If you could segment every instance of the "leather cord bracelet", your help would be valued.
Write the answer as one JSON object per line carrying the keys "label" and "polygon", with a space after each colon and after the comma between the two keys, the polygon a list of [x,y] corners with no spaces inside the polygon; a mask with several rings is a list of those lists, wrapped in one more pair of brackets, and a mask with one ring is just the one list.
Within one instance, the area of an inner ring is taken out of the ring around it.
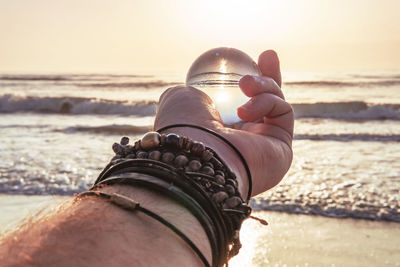
{"label": "leather cord bracelet", "polygon": [[198,129],[206,132],[211,134],[215,136],[227,144],[238,156],[242,162],[244,166],[247,175],[248,181],[248,187],[249,187],[247,196],[246,201],[248,203],[252,195],[252,178],[250,169],[247,162],[244,157],[238,149],[227,139],[221,135],[214,131],[205,127],[200,126],[191,124],[173,124],[161,128],[155,131],[161,133],[166,130],[173,128],[179,128],[186,127]]}
{"label": "leather cord bracelet", "polygon": [[202,226],[209,240],[212,253],[212,267],[222,266],[227,263],[230,258],[238,254],[241,244],[239,238],[239,233],[243,220],[250,217],[251,209],[242,198],[238,188],[236,176],[213,150],[201,143],[176,134],[161,134],[157,132],[149,132],[144,135],[141,140],[137,140],[133,145],[129,145],[129,138],[123,137],[119,143],[114,143],[112,147],[116,154],[111,161],[100,174],[91,190],[96,190],[103,185],[122,184],[144,187],[148,189],[157,191],[171,198],[184,206],[190,213],[196,217]]}
{"label": "leather cord bracelet", "polygon": [[86,191],[79,194],[78,193],[78,197],[81,198],[87,196],[93,196],[102,198],[108,200],[112,203],[129,211],[139,211],[152,218],[158,221],[164,225],[169,228],[188,244],[194,251],[199,257],[206,267],[211,267],[207,260],[203,254],[193,242],[182,232],[178,228],[162,217],[147,209],[143,207],[139,203],[132,199],[122,195],[116,193],[110,194],[98,191]]}
{"label": "leather cord bracelet", "polygon": [[[202,226],[205,231],[210,243],[213,259],[213,266],[218,266],[218,258],[220,258],[221,249],[225,248],[222,243],[226,241],[221,238],[223,229],[220,229],[209,216],[210,210],[204,210],[197,202],[193,197],[185,193],[176,186],[157,177],[153,176],[158,171],[154,171],[154,166],[153,166],[147,170],[152,170],[152,175],[148,175],[146,174],[146,168],[143,168],[143,164],[141,162],[140,172],[131,172],[135,170],[131,168],[127,169],[123,168],[112,174],[107,178],[103,180],[92,188],[91,190],[98,190],[99,186],[117,184],[130,185],[142,187],[158,192],[166,196],[171,198],[189,210],[190,213],[195,216]],[[136,162],[131,161],[131,164]],[[167,172],[166,175],[170,176]]]}

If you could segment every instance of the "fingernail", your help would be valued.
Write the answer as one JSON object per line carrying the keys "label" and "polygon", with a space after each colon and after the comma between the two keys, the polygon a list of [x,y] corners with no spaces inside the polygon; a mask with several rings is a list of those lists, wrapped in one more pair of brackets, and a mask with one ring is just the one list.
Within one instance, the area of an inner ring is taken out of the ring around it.
{"label": "fingernail", "polygon": [[246,75],[242,77],[241,78],[239,81],[239,86],[240,86],[252,81],[253,79],[254,81],[254,77],[251,75]]}

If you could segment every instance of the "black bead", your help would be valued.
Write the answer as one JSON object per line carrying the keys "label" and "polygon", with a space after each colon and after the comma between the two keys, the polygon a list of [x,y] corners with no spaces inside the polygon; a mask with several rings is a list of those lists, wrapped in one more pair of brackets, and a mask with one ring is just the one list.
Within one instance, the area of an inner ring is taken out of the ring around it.
{"label": "black bead", "polygon": [[138,159],[146,159],[148,157],[148,153],[144,151],[138,151],[137,156]]}
{"label": "black bead", "polygon": [[217,175],[221,175],[222,177],[226,177],[225,176],[224,172],[220,170],[216,170],[215,173]]}
{"label": "black bead", "polygon": [[140,145],[141,141],[139,140],[135,142],[134,147],[135,150],[138,151],[141,149],[141,143]]}
{"label": "black bead", "polygon": [[129,138],[125,136],[121,138],[120,143],[122,145],[128,145],[129,141]]}
{"label": "black bead", "polygon": [[116,143],[115,142],[112,146],[113,151],[117,154],[122,154],[123,152],[123,148],[120,144]]}
{"label": "black bead", "polygon": [[231,184],[230,186],[229,184],[225,186],[225,190],[228,194],[232,196],[233,195],[235,194],[235,189]]}
{"label": "black bead", "polygon": [[227,184],[231,185],[236,188],[238,187],[238,182],[235,180],[231,179],[227,179],[226,181],[226,185]]}
{"label": "black bead", "polygon": [[225,180],[223,176],[217,174],[216,176],[215,174],[215,180],[218,184],[223,185],[225,184]]}
{"label": "black bead", "polygon": [[165,142],[167,146],[169,146],[178,147],[179,145],[179,136],[175,134],[168,134],[166,137],[166,138]]}
{"label": "black bead", "polygon": [[214,174],[215,174],[213,169],[212,168],[208,166],[204,166],[200,171],[205,174],[212,176],[214,176]]}
{"label": "black bead", "polygon": [[124,153],[127,155],[135,152],[134,146],[129,145],[125,145],[127,146],[124,146]]}
{"label": "black bead", "polygon": [[136,154],[134,153],[130,153],[132,154],[129,154],[125,157],[128,159],[135,159],[136,158]]}

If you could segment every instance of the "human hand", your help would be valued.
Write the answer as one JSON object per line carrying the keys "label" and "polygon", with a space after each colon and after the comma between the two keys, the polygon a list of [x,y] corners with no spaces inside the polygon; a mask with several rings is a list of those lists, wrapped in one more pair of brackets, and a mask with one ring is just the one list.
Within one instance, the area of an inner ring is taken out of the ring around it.
{"label": "human hand", "polygon": [[[292,160],[292,151],[291,147],[294,122],[294,114],[290,104],[284,101],[284,96],[280,87],[281,77],[278,57],[274,51],[265,51],[260,55],[258,64],[264,77],[258,77],[246,75],[240,81],[239,85],[243,92],[252,99],[238,109],[238,115],[244,122],[236,123],[232,128],[224,126],[216,109],[211,99],[203,92],[191,87],[172,87],[161,95],[154,128],[159,129],[168,125],[183,123],[193,124],[209,128],[219,133],[235,145],[245,158],[251,171],[253,187],[252,196],[261,193],[276,185],[283,177],[289,168]],[[220,141],[211,136],[204,133],[200,134],[193,129],[179,129],[175,128],[174,132],[185,134],[193,138],[198,137],[207,145],[212,147],[225,161],[231,167],[237,168],[241,182],[242,194],[246,187],[246,173],[240,159]]]}

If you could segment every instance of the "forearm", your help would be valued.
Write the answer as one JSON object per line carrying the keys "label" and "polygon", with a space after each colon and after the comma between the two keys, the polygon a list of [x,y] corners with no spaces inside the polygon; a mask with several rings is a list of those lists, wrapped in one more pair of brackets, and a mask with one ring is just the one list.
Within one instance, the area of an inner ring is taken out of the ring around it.
{"label": "forearm", "polygon": [[[127,211],[118,207],[103,199],[90,197],[85,197],[80,200],[66,204],[61,210],[28,225],[23,229],[14,234],[8,236],[0,247],[0,261],[6,266],[16,265],[33,266],[165,266],[203,266],[198,257],[187,244],[168,228],[156,220],[140,212]],[[104,192],[111,193],[115,192],[130,197],[138,202],[144,207],[163,217],[174,225],[191,239],[211,263],[211,252],[208,239],[197,219],[179,204],[157,193],[141,188],[129,186],[114,185],[100,189]]]}

